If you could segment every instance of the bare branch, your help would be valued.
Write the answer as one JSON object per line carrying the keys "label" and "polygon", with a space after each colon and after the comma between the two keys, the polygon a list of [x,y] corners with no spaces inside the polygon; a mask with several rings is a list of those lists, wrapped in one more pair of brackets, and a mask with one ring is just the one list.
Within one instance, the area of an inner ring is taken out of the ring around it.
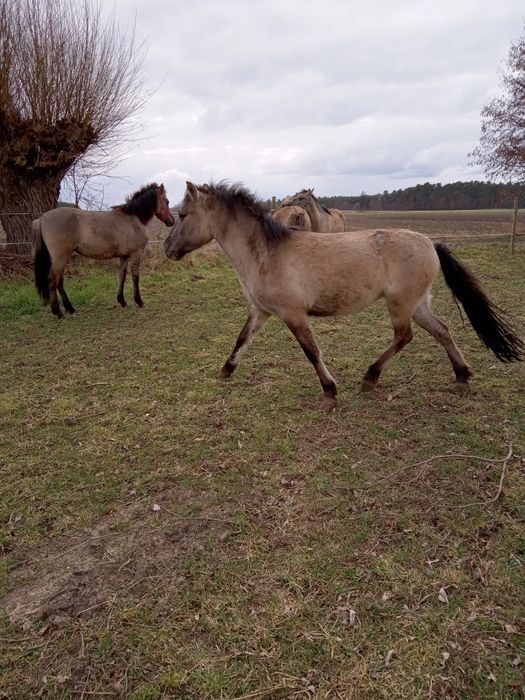
{"label": "bare branch", "polygon": [[[134,27],[128,35],[119,28],[114,12],[108,17],[103,14],[101,0],[0,0],[0,172],[0,221],[2,210],[22,206],[36,215],[56,205],[60,183],[66,173],[71,170],[78,176],[81,171],[82,192],[76,192],[80,201],[85,198],[88,172],[108,173],[115,165],[118,151],[139,126],[129,119],[143,106],[149,95],[144,88],[145,77],[143,71],[144,47],[136,42]],[[2,221],[9,240],[25,240],[27,222]]]}
{"label": "bare branch", "polygon": [[520,181],[525,181],[525,34],[519,41],[511,46],[505,67],[500,76],[500,83],[502,90],[502,96],[494,98],[481,110],[481,132],[479,144],[471,154],[472,164],[481,166],[489,178],[508,178]]}

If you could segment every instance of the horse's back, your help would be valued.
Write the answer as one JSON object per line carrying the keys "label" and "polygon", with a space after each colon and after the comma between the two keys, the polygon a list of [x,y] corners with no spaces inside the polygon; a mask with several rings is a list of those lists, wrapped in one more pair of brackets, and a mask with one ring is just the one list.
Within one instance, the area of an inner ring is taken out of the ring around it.
{"label": "horse's back", "polygon": [[43,238],[48,246],[68,256],[75,252],[87,257],[98,259],[107,259],[115,257],[126,256],[140,248],[144,248],[148,240],[145,227],[133,217],[128,216],[118,211],[91,212],[71,207],[59,207],[45,213],[40,219]]}
{"label": "horse's back", "polygon": [[286,279],[286,286],[294,287],[298,296],[302,294],[301,290],[307,290],[310,312],[318,315],[350,313],[363,309],[382,296],[396,300],[402,297],[419,297],[430,287],[439,269],[439,262],[431,241],[423,234],[402,229],[382,230],[384,229],[337,232],[304,232],[292,234],[287,244],[283,244],[282,254],[276,254],[275,265],[275,278]]}

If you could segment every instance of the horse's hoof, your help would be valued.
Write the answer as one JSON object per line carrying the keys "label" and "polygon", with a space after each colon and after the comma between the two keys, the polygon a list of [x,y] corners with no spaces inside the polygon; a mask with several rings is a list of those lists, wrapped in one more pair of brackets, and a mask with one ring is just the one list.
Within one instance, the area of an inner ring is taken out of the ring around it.
{"label": "horse's hoof", "polygon": [[141,301],[136,301],[136,304],[138,308],[142,308],[144,307],[144,303]]}
{"label": "horse's hoof", "polygon": [[337,405],[337,401],[335,397],[325,397],[322,402],[321,405],[321,410],[325,412],[329,412],[334,411]]}
{"label": "horse's hoof", "polygon": [[232,375],[234,371],[235,367],[234,366],[229,364],[230,363],[225,363],[225,365],[221,368],[220,373],[220,378],[225,379],[229,379]]}
{"label": "horse's hoof", "polygon": [[466,396],[471,393],[471,387],[467,381],[460,381],[456,380],[454,383],[454,391],[460,396]]}
{"label": "horse's hoof", "polygon": [[369,380],[362,380],[360,387],[361,392],[370,392],[374,390],[376,386],[376,382],[373,382]]}
{"label": "horse's hoof", "polygon": [[69,314],[73,315],[75,312],[75,308],[72,306],[68,307],[67,306],[66,310]]}
{"label": "horse's hoof", "polygon": [[120,306],[124,308],[125,307],[127,307],[127,303],[124,298],[117,298],[117,300]]}

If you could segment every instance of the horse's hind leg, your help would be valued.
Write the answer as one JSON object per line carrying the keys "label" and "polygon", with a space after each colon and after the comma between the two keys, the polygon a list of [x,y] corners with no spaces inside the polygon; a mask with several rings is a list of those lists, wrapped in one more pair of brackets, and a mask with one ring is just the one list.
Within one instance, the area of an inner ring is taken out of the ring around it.
{"label": "horse's hind leg", "polygon": [[144,305],[140,294],[139,281],[139,272],[141,252],[137,253],[130,256],[130,263],[133,286],[134,300],[138,307],[143,307]]}
{"label": "horse's hind leg", "polygon": [[65,262],[58,263],[53,261],[48,277],[49,287],[49,296],[51,311],[58,319],[63,317],[60,307],[57,294],[57,289],[60,289],[60,284],[65,266]]}
{"label": "horse's hind leg", "polygon": [[255,308],[250,311],[248,318],[239,335],[233,350],[223,366],[221,370],[221,376],[226,379],[232,375],[238,363],[241,352],[244,350],[254,333],[258,331],[269,317],[269,314],[257,308]]}
{"label": "horse's hind leg", "polygon": [[324,399],[322,405],[323,409],[329,411],[334,409],[336,405],[337,388],[334,379],[324,364],[321,354],[310,327],[306,319],[302,320],[296,319],[283,319],[299,343],[308,360],[311,362],[315,369],[324,392]]}
{"label": "horse's hind leg", "polygon": [[411,325],[411,319],[410,315],[396,313],[392,303],[387,303],[391,318],[394,331],[394,337],[392,342],[388,349],[377,358],[368,368],[362,380],[361,387],[361,391],[369,391],[373,389],[377,383],[382,370],[388,361],[413,339],[413,335]]}
{"label": "horse's hind leg", "polygon": [[57,287],[59,292],[62,298],[63,304],[66,311],[71,314],[75,313],[75,309],[71,303],[64,288],[63,273],[60,277]]}
{"label": "horse's hind leg", "polygon": [[124,256],[120,258],[120,265],[118,271],[118,287],[117,300],[119,304],[123,307],[127,306],[124,296],[124,285],[126,277],[129,258],[128,256]]}
{"label": "horse's hind leg", "polygon": [[461,352],[454,341],[452,336],[446,324],[433,314],[429,306],[429,297],[425,297],[416,309],[413,315],[413,320],[421,327],[433,336],[445,349],[452,365],[456,376],[456,382],[462,385],[466,385],[472,373]]}

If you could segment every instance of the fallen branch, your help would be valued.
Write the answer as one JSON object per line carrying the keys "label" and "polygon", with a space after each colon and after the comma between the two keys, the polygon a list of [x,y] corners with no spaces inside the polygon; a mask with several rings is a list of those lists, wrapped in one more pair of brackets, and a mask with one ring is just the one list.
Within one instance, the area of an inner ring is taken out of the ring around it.
{"label": "fallen branch", "polygon": [[356,490],[362,490],[374,487],[380,484],[390,480],[399,474],[410,469],[421,466],[427,465],[435,461],[446,459],[463,459],[493,463],[504,462],[504,467],[513,454],[512,447],[510,443],[507,457],[501,458],[489,458],[461,453],[450,453],[435,455],[427,459],[412,464],[406,465],[377,480],[361,486],[351,487]]}
{"label": "fallen branch", "polygon": [[[498,487],[496,494],[491,498],[485,501],[481,501],[468,503],[464,505],[458,506],[453,507],[459,509],[467,508],[477,506],[483,506],[488,505],[498,500],[501,494],[502,490],[507,467],[509,461],[513,456],[512,444],[510,444],[507,456],[504,459]],[[502,461],[500,460],[493,460],[496,461]]]}

